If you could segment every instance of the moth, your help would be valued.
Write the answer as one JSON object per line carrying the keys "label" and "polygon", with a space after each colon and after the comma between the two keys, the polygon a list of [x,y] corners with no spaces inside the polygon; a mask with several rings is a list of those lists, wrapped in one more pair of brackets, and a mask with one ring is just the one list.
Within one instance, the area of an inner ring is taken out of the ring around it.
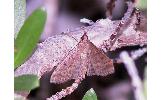
{"label": "moth", "polygon": [[[72,79],[75,79],[75,82],[72,86],[65,89],[60,92],[57,93],[50,98],[47,99],[50,100],[58,100],[67,95],[73,92],[77,87],[80,82],[84,79],[86,75],[89,76],[96,75],[105,76],[114,72],[114,70],[113,61],[105,55],[103,51],[99,49],[89,40],[87,35],[86,32],[85,32],[81,38],[80,42],[76,45],[76,47],[72,49],[69,53],[64,59],[57,67],[52,74],[51,79],[50,78],[51,83],[62,83]],[[77,84],[76,85],[76,86],[73,85]]]}
{"label": "moth", "polygon": [[96,75],[105,76],[109,74],[110,73],[114,72],[113,61],[105,55],[103,51],[99,49],[89,40],[87,35],[86,32],[85,32],[81,38],[80,42],[76,45],[76,47],[72,49],[69,53],[64,59],[57,67],[53,73],[51,77],[51,82],[56,83],[62,83],[71,79],[84,79],[86,74],[89,76]]}

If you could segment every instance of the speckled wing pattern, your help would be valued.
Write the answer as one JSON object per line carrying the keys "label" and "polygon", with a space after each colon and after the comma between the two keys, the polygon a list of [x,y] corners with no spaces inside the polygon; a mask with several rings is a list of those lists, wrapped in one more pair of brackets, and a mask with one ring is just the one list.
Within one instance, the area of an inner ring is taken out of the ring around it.
{"label": "speckled wing pattern", "polygon": [[58,65],[56,69],[54,71],[51,77],[51,78],[50,82],[53,83],[62,83],[69,80],[74,79],[76,79],[84,77],[86,73],[87,69],[87,65],[85,65],[89,62],[84,61],[87,59],[86,55],[85,56],[83,59],[82,55],[84,54],[86,54],[86,53],[88,49],[89,48],[86,48],[88,45],[84,39],[82,40],[71,50],[67,56],[65,56],[63,61],[59,64]]}
{"label": "speckled wing pattern", "polygon": [[89,61],[88,69],[87,74],[89,76],[96,75],[101,76],[105,76],[114,72],[114,70],[113,61],[104,54],[104,52],[99,49],[90,42],[89,45],[91,51],[88,58],[90,58]]}
{"label": "speckled wing pattern", "polygon": [[85,33],[81,38],[80,42],[76,45],[76,47],[72,49],[66,57],[64,57],[64,59],[57,67],[54,71],[51,77],[50,82],[53,83],[62,83],[72,79],[84,79],[86,72],[88,76],[95,75],[99,75],[103,76],[108,75],[108,74],[113,72],[114,70],[113,64],[111,60],[101,51],[92,43],[88,40],[88,37]]}

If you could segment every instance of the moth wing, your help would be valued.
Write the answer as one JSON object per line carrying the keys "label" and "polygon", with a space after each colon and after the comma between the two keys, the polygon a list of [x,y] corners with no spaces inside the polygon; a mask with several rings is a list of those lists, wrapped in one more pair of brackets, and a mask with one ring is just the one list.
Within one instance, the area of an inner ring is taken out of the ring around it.
{"label": "moth wing", "polygon": [[75,68],[74,63],[76,60],[77,59],[74,59],[76,55],[76,51],[74,50],[77,48],[73,48],[75,49],[71,51],[73,52],[69,52],[71,53],[66,56],[68,57],[65,57],[63,61],[59,64],[52,74],[50,81],[52,83],[62,83],[67,81],[73,79],[72,74],[74,72]]}
{"label": "moth wing", "polygon": [[89,56],[90,60],[89,58],[89,63],[87,71],[87,75],[89,76],[96,75],[105,76],[114,72],[114,70],[113,61],[104,54],[104,52],[103,52],[97,48],[94,44],[90,42],[89,45],[91,52],[90,50]]}
{"label": "moth wing", "polygon": [[85,62],[81,57],[81,55],[83,52],[86,46],[85,46],[81,43],[80,43],[75,47],[77,48],[75,48],[71,51],[70,52],[64,59],[57,67],[52,74],[50,81],[52,83],[62,83],[72,79],[76,79],[81,78],[85,76],[87,69],[86,71],[87,66]]}

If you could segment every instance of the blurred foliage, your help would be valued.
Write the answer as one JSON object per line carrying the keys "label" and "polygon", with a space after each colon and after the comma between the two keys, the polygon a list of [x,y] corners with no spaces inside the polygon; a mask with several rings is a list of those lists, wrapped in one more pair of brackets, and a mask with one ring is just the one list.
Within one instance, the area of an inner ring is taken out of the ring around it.
{"label": "blurred foliage", "polygon": [[21,75],[23,76],[15,77],[14,80],[14,90],[17,91],[30,91],[30,90],[39,86],[39,81],[37,76],[35,75]]}
{"label": "blurred foliage", "polygon": [[14,0],[14,37],[16,38],[18,32],[22,26],[25,20],[26,12],[26,0]]}
{"label": "blurred foliage", "polygon": [[147,98],[147,68],[145,69],[145,73],[144,86],[144,93],[146,100]]}
{"label": "blurred foliage", "polygon": [[87,91],[82,100],[97,100],[97,97],[95,92],[92,87],[91,89]]}
{"label": "blurred foliage", "polygon": [[26,100],[25,97],[22,96],[17,94],[14,94],[14,100]]}
{"label": "blurred foliage", "polygon": [[36,46],[37,42],[38,42],[45,25],[47,14],[45,10],[46,9],[40,8],[37,9],[26,19],[17,36],[15,42],[14,60],[14,67],[16,68],[22,64],[23,63],[24,63],[27,58],[32,54],[34,49]]}
{"label": "blurred foliage", "polygon": [[142,9],[147,9],[147,0],[137,0],[137,4],[136,7]]}

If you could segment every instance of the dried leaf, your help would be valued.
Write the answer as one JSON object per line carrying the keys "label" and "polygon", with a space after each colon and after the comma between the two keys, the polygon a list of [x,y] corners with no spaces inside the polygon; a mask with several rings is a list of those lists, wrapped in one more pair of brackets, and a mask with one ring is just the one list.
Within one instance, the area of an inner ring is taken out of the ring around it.
{"label": "dried leaf", "polygon": [[[146,32],[142,32],[138,31],[139,32],[133,32],[136,31],[132,29],[134,28],[129,28],[126,30],[124,30],[128,32],[126,32],[120,36],[111,48],[111,50],[117,50],[115,49],[127,46],[133,46],[138,45],[142,46],[147,44],[147,36]],[[132,33],[130,34],[124,34],[126,33]]]}

